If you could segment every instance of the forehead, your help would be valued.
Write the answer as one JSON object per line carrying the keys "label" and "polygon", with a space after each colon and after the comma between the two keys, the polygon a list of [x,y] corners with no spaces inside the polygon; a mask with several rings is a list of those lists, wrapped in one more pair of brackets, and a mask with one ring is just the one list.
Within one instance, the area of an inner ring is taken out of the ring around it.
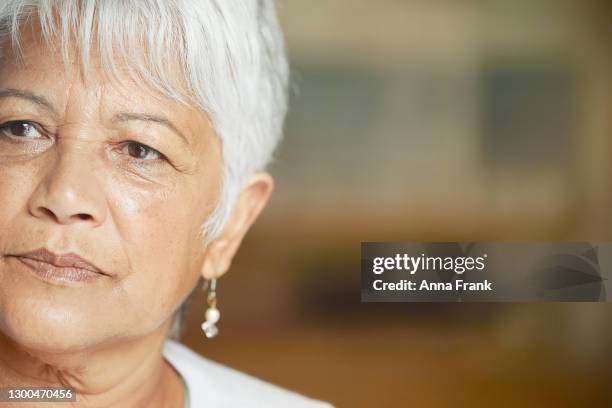
{"label": "forehead", "polygon": [[[69,105],[91,108],[96,104],[99,111],[124,110],[128,108],[145,111],[153,114],[157,112],[183,122],[210,127],[207,115],[193,104],[182,103],[154,88],[144,80],[128,73],[132,67],[127,63],[114,61],[116,69],[111,70],[103,66],[95,47],[91,49],[87,66],[83,65],[81,51],[69,45],[66,61],[62,56],[62,45],[55,41],[45,42],[39,33],[39,25],[22,25],[19,50],[15,49],[9,40],[1,44],[0,77],[0,87],[24,89],[42,95],[62,111]],[[183,83],[177,67],[177,74],[174,82],[179,90]]]}

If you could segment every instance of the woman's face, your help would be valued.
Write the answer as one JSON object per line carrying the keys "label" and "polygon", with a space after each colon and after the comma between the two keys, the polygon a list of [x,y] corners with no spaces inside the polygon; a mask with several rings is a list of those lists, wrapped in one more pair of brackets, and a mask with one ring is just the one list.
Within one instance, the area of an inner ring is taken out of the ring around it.
{"label": "woman's face", "polygon": [[[5,49],[0,66],[0,330],[23,345],[48,350],[85,348],[152,332],[168,320],[174,310],[188,294],[200,275],[204,254],[199,229],[212,210],[220,187],[222,163],[219,143],[206,117],[197,111],[151,93],[132,82],[122,87],[104,78],[94,58],[87,85],[83,81],[76,64],[66,70],[57,49],[47,49],[31,36],[23,35],[24,67],[17,67],[11,49]],[[14,255],[44,247],[58,254],[74,252],[106,272],[92,280],[75,282],[49,281],[40,277]]]}

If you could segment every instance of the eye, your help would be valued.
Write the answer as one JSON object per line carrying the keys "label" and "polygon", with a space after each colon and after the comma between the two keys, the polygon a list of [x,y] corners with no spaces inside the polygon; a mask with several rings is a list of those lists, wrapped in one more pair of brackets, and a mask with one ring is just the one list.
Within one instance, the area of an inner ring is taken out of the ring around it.
{"label": "eye", "polygon": [[37,127],[34,123],[26,121],[11,121],[0,125],[0,131],[3,133],[13,137],[19,138],[30,139],[34,139],[41,135]]}
{"label": "eye", "polygon": [[132,157],[139,160],[148,161],[152,162],[157,161],[166,160],[166,158],[163,154],[156,150],[140,143],[131,141],[126,143],[127,153]]}

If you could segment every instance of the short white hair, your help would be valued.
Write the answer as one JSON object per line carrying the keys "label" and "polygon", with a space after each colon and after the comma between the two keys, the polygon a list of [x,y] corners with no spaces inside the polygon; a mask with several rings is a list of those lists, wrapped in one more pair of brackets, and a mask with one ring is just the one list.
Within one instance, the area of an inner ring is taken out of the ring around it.
{"label": "short white hair", "polygon": [[[207,240],[216,236],[223,230],[239,192],[253,173],[264,168],[269,163],[282,136],[283,121],[286,113],[289,70],[282,36],[273,0],[0,0],[0,46],[10,40],[19,57],[21,48],[19,35],[22,23],[32,18],[38,19],[43,37],[47,42],[55,40],[62,44],[62,56],[66,62],[70,47],[77,46],[86,73],[92,49],[96,49],[103,68],[116,78],[117,70],[115,60],[125,61],[132,76],[177,101],[194,105],[206,112],[222,145],[224,169],[221,193],[214,209],[201,228],[202,236]],[[174,70],[178,61],[186,88],[177,86]]]}

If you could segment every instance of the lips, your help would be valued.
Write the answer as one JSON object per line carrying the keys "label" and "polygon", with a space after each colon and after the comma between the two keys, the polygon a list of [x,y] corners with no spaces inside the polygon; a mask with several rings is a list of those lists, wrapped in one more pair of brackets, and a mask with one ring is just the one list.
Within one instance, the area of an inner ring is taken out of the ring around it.
{"label": "lips", "polygon": [[83,272],[87,272],[110,276],[110,275],[92,263],[85,259],[74,253],[61,254],[56,254],[45,248],[40,248],[30,252],[15,255],[18,257],[30,260],[41,262],[57,268],[70,269]]}

